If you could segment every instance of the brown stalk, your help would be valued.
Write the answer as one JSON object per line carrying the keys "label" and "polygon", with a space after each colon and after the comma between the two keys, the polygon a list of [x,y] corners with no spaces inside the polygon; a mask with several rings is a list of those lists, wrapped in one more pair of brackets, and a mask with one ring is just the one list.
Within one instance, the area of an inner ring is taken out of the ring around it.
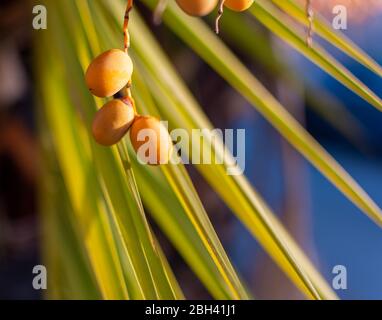
{"label": "brown stalk", "polygon": [[133,8],[133,0],[128,0],[124,18],[123,35],[124,33],[124,49],[126,53],[127,53],[130,46],[130,38],[128,30],[130,12]]}
{"label": "brown stalk", "polygon": [[218,10],[218,15],[215,21],[215,30],[216,34],[219,34],[220,30],[219,23],[220,25],[220,19],[222,18],[224,11],[224,4],[226,0],[220,0]]}
{"label": "brown stalk", "polygon": [[314,29],[313,31],[314,13],[312,3],[313,0],[306,0],[306,13],[309,23],[307,33],[307,37],[306,42],[309,48],[311,48],[313,44],[313,35]]}

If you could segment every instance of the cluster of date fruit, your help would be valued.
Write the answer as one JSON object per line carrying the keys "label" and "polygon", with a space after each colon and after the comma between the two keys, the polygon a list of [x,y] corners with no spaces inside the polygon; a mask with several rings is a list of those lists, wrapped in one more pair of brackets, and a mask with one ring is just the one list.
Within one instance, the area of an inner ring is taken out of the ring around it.
{"label": "cluster of date fruit", "polygon": [[194,0],[176,0],[179,7],[185,12],[190,15],[195,16],[203,16],[208,14],[212,12],[216,8],[219,2],[219,11],[222,12],[224,7],[228,8],[234,11],[240,12],[246,10],[253,4],[254,0]]}
{"label": "cluster of date fruit", "polygon": [[[152,116],[144,116],[137,113],[136,106],[131,94],[131,79],[133,71],[133,63],[128,53],[130,39],[128,33],[129,13],[133,6],[133,0],[128,0],[124,24],[124,50],[112,49],[101,54],[93,60],[86,71],[85,78],[87,86],[93,95],[102,98],[113,97],[122,91],[122,98],[113,98],[97,111],[92,124],[92,133],[96,142],[103,146],[111,146],[117,143],[130,131],[130,141],[135,151],[140,155],[140,150],[143,145],[149,145],[144,149],[151,153],[145,159],[147,164],[156,165],[168,163],[171,157],[173,146],[172,141],[167,129],[160,120]],[[202,16],[210,13],[218,4],[218,0],[175,0],[179,7],[188,14],[194,16]],[[254,0],[220,0],[219,15],[223,14],[223,6],[236,11],[242,11],[248,9]]]}

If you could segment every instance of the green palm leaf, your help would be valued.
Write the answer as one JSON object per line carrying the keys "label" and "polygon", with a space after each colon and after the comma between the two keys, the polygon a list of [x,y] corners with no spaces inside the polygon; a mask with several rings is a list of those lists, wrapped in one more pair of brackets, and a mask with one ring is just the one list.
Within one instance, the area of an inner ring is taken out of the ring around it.
{"label": "green palm leaf", "polygon": [[307,46],[303,35],[299,34],[297,30],[293,27],[291,23],[286,22],[285,17],[279,12],[276,9],[269,1],[259,0],[251,7],[250,11],[257,19],[278,36],[313,62],[333,77],[373,106],[379,110],[382,110],[382,102],[380,98],[358,79],[353,74],[337,61],[327,52],[316,43],[311,49]]}
{"label": "green palm leaf", "polygon": [[[267,250],[290,274],[297,284],[304,289],[308,296],[317,298],[322,297],[331,298],[335,296],[302,254],[288,237],[288,241],[275,234],[274,217],[262,204],[258,196],[251,189],[245,179],[238,177],[227,176],[225,167],[220,165],[198,165],[198,169],[221,195],[228,205],[233,209],[252,231],[256,230],[256,234]],[[163,119],[169,120],[171,125],[176,120],[176,126],[192,130],[192,128],[212,128],[193,100],[174,72],[172,67],[160,52],[160,48],[154,43],[150,35],[144,32],[145,28],[139,21],[135,15],[134,21],[131,25],[131,34],[133,38],[139,34],[141,41],[132,43],[134,52],[142,58],[145,65],[155,77],[148,80],[148,85],[156,98]],[[215,151],[222,157],[225,152],[220,144]],[[121,9],[116,3],[114,11],[116,15]],[[208,141],[206,147],[210,147],[212,141]],[[299,261],[295,262],[295,256],[299,256]],[[305,274],[309,268],[310,275]],[[314,279],[314,285],[310,282]],[[292,254],[293,250],[297,251]]]}
{"label": "green palm leaf", "polygon": [[[260,83],[213,33],[208,26],[197,20],[188,17],[174,6],[170,5],[163,18],[166,24],[208,63],[229,83],[249,101],[278,131],[341,191],[355,204],[380,225],[382,222],[381,211],[375,203],[344,169],[324,150]],[[154,1],[144,0],[152,6]]]}
{"label": "green palm leaf", "polygon": [[[327,41],[332,45],[336,47],[353,59],[363,65],[376,74],[382,77],[382,68],[377,62],[342,33],[336,32],[330,24],[317,14],[314,23],[314,28],[317,35],[318,35]],[[305,10],[293,0],[272,0],[272,2],[297,21],[307,26],[308,22],[306,17]]]}
{"label": "green palm leaf", "polygon": [[[53,283],[62,285],[61,289],[52,288],[51,297],[70,298],[73,291],[80,298],[133,299],[184,299],[183,293],[155,236],[146,217],[145,208],[215,299],[247,299],[251,297],[231,263],[212,225],[195,188],[184,166],[171,164],[153,168],[139,164],[127,137],[112,148],[99,147],[89,136],[91,120],[103,102],[99,99],[93,99],[85,86],[83,74],[91,59],[99,53],[112,47],[120,47],[122,40],[121,30],[125,1],[58,0],[45,3],[52,18],[50,27],[39,39],[36,48],[38,80],[42,105],[41,139],[48,137],[53,142],[44,148],[48,172],[60,171],[47,177],[41,192],[49,192],[48,184],[56,184],[57,188],[43,204],[47,242],[44,248],[45,258],[53,271]],[[171,1],[163,18],[166,25],[257,109],[280,133],[293,146],[356,205],[378,223],[382,222],[380,209],[354,180],[306,131],[245,67],[204,22],[198,19],[188,18]],[[195,164],[196,168],[227,205],[257,239],[267,252],[295,284],[309,299],[337,299],[336,295],[259,195],[243,175],[227,175],[227,169],[232,168],[233,158],[220,139],[216,140],[206,135],[201,144],[203,151],[224,160],[223,164]],[[136,10],[132,15],[129,28],[132,38],[132,47],[129,52],[134,62],[133,93],[139,113],[155,115],[169,122],[169,129],[183,128],[189,133],[198,128],[209,129],[213,127]],[[378,109],[382,109],[381,100],[337,61],[316,44],[311,50],[305,46],[304,35],[300,35],[292,24],[283,21],[284,14],[268,1],[257,0],[250,11],[259,21],[339,81]],[[329,30],[321,19],[315,21],[318,34],[379,75],[380,67],[346,38]],[[300,22],[305,22],[301,14],[301,9],[290,0],[283,2],[271,1]],[[269,53],[269,46],[262,52],[246,47],[263,60]],[[58,255],[50,244],[54,240],[59,242],[63,255]],[[200,151],[193,144],[185,156],[191,158]],[[157,4],[156,0],[143,0],[151,9]],[[52,214],[63,200],[67,204]],[[240,30],[233,30],[231,37],[239,34]],[[76,20],[76,29],[71,25]]]}

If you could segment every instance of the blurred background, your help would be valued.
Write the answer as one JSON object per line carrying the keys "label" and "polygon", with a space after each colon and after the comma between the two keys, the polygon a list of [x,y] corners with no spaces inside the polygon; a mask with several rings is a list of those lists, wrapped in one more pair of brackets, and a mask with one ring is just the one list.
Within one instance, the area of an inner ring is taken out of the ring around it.
{"label": "blurred background", "polygon": [[[142,7],[141,9],[155,34],[215,126],[219,128],[246,128],[246,175],[316,264],[330,284],[334,276],[332,270],[335,265],[345,265],[348,273],[348,289],[336,292],[342,299],[382,299],[382,254],[382,231],[352,204],[285,142],[275,130],[243,99],[189,49],[172,36],[165,28],[151,24],[151,13]],[[36,122],[35,85],[33,69],[33,38],[45,31],[32,31],[32,7],[22,0],[0,0],[0,299],[38,299],[43,296],[32,288],[32,267],[41,263],[38,194],[39,176],[44,173],[39,160],[39,147]],[[224,28],[224,20],[236,17],[228,12],[222,22],[221,36],[245,64],[309,131],[365,189],[378,204],[382,207],[382,114],[370,106],[285,44],[276,39],[252,19],[249,24],[253,29],[253,43],[259,36],[272,52],[271,56],[256,55],[239,46],[228,30]],[[199,175],[189,166],[189,170],[205,207],[231,259],[258,299],[302,298],[289,281],[271,261],[244,227],[239,223]],[[382,27],[382,1],[371,1],[369,7],[364,4],[368,1],[328,1],[316,1],[316,9],[329,20],[333,18],[331,11],[334,5],[343,3],[349,7],[348,29],[343,32],[382,65],[382,44],[379,40]],[[170,244],[152,222],[172,267],[188,298],[209,299],[209,295]],[[378,95],[382,97],[382,79],[330,47],[326,48]],[[285,73],[292,76],[294,81],[286,81]]]}

